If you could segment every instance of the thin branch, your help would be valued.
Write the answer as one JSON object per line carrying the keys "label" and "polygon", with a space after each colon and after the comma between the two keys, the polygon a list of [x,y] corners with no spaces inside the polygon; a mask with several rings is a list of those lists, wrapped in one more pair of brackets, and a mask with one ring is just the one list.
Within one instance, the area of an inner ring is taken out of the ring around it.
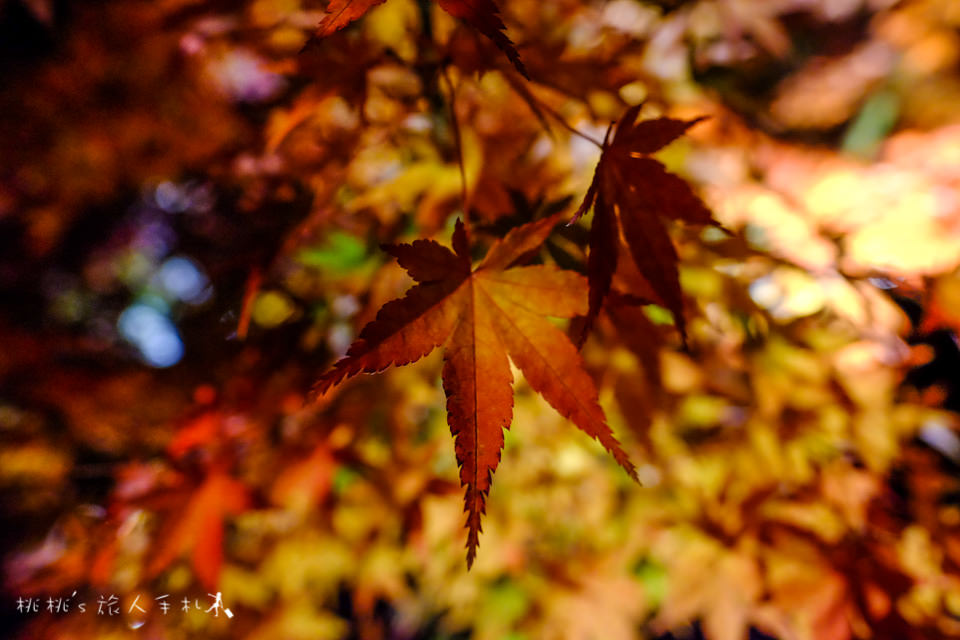
{"label": "thin branch", "polygon": [[461,198],[465,223],[469,225],[469,208],[467,182],[466,178],[463,155],[463,147],[459,123],[456,112],[455,99],[455,88],[449,75],[445,65],[440,70],[449,90],[449,102],[451,122],[454,136],[454,141],[457,155],[461,181]]}

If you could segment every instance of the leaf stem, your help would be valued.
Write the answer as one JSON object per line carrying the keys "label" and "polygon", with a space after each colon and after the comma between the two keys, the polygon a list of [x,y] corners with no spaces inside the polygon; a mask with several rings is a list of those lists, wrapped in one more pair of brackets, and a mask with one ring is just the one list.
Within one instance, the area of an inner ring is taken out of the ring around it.
{"label": "leaf stem", "polygon": [[590,142],[600,149],[603,149],[603,144],[598,140],[587,134],[580,131],[568,123],[567,123],[565,119],[551,107],[541,102],[540,105],[545,112],[556,120],[566,129],[575,135]]}
{"label": "leaf stem", "polygon": [[[518,79],[513,72],[504,72],[509,83],[513,88],[528,104],[538,118],[541,119],[541,111],[549,115],[553,118],[562,126],[573,134],[582,138],[590,142],[602,150],[603,146],[600,141],[580,131],[568,123],[563,116],[537,97],[523,84],[530,81],[526,79]],[[548,128],[545,121],[544,126]]]}

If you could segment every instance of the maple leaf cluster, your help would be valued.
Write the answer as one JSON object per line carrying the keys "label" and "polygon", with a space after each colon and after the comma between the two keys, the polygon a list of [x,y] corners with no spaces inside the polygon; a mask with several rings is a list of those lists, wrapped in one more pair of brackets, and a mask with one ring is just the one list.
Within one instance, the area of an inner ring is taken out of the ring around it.
{"label": "maple leaf cluster", "polygon": [[[660,303],[672,312],[681,335],[686,338],[682,295],[677,267],[678,257],[661,217],[703,225],[716,223],[708,209],[687,183],[650,157],[698,122],[661,118],[637,123],[642,103],[627,109],[611,140],[612,123],[608,129],[595,175],[572,223],[593,206],[595,211],[590,233],[587,283],[579,274],[546,266],[507,268],[540,247],[560,218],[556,215],[517,228],[491,246],[483,261],[472,271],[467,231],[459,219],[453,237],[453,252],[428,239],[385,248],[418,283],[404,298],[385,304],[340,361],[315,386],[319,393],[360,372],[371,373],[418,360],[445,344],[443,378],[449,422],[466,495],[468,566],[473,565],[481,527],[480,520],[504,443],[503,430],[511,425],[513,400],[508,356],[546,401],[587,434],[597,439],[635,481],[637,472],[607,424],[596,389],[571,341],[545,318],[584,318],[580,343],[595,320],[610,289],[620,252],[627,250],[638,272],[625,293],[639,301]],[[495,42],[524,76],[528,76],[492,1],[468,2],[438,0],[443,10],[462,19]],[[322,37],[339,30],[384,0],[333,0],[316,33]],[[589,289],[587,309],[583,309],[585,287]]]}
{"label": "maple leaf cluster", "polygon": [[[295,638],[524,637],[621,639],[686,635],[735,640],[760,634],[785,640],[960,637],[957,334],[960,323],[960,226],[956,222],[959,19],[950,0],[912,2],[565,0],[269,0],[60,4],[0,1],[0,247],[0,512],[16,525],[5,535],[4,587],[26,597],[111,590],[144,604],[178,589],[190,599],[221,591],[234,619],[184,615],[183,633],[206,637]],[[70,614],[15,618],[23,637],[100,637],[137,623],[152,637],[169,637],[173,618],[151,607],[142,617],[109,620]]]}

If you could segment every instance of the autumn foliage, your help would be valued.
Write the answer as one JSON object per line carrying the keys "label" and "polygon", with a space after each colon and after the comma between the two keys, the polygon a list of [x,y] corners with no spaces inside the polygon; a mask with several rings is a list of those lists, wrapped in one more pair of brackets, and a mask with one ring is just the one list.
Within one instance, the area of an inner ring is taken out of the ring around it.
{"label": "autumn foliage", "polygon": [[[364,638],[830,640],[960,637],[960,347],[960,15],[953,0],[495,0],[278,0],[67,3],[0,0],[0,506],[3,511],[3,627],[21,638]],[[231,614],[214,617],[198,605],[220,593]],[[115,615],[98,612],[98,597],[117,596]]]}

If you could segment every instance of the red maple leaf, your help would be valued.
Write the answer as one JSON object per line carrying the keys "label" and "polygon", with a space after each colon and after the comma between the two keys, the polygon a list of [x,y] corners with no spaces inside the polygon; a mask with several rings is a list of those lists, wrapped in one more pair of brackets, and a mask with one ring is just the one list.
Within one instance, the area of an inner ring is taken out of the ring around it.
{"label": "red maple leaf", "polygon": [[545,265],[509,267],[540,246],[560,218],[556,215],[516,228],[494,244],[479,265],[472,270],[466,231],[459,220],[453,236],[453,251],[429,239],[385,247],[418,283],[403,298],[387,303],[362,331],[343,359],[319,379],[316,389],[322,393],[346,378],[362,372],[378,372],[390,366],[411,363],[445,344],[442,379],[447,398],[448,423],[454,436],[461,483],[466,489],[468,567],[474,560],[486,500],[504,441],[503,430],[511,424],[513,400],[510,360],[521,370],[530,386],[576,426],[599,441],[634,480],[636,471],[605,421],[594,382],[586,372],[579,353],[567,336],[546,318],[570,318],[587,313],[587,282],[580,274]]}
{"label": "red maple leaf", "polygon": [[[522,75],[529,77],[514,45],[504,32],[506,27],[500,16],[498,7],[493,0],[436,0],[442,9],[454,17],[462,20],[489,39],[506,54],[508,58]],[[376,5],[382,4],[385,0],[330,0],[327,9],[328,13],[319,24],[316,33],[316,37],[325,37],[343,28],[351,22],[360,18]]]}
{"label": "red maple leaf", "polygon": [[590,289],[586,331],[597,315],[610,288],[621,252],[625,248],[639,272],[641,282],[625,293],[648,299],[652,292],[654,299],[673,313],[678,330],[685,336],[682,294],[677,266],[678,256],[661,218],[668,218],[694,224],[717,224],[710,211],[684,180],[668,172],[660,162],[649,156],[677,138],[702,119],[687,121],[665,118],[636,122],[641,104],[627,110],[611,140],[612,123],[604,140],[601,157],[586,196],[574,218],[578,218],[593,206],[594,216],[589,239],[588,274]]}

